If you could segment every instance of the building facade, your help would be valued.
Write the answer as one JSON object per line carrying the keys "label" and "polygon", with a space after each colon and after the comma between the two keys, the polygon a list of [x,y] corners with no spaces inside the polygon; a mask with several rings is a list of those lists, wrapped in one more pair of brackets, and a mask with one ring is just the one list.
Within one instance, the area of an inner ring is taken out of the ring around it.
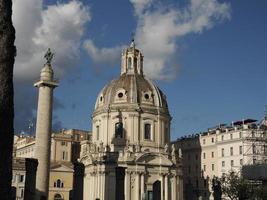
{"label": "building facade", "polygon": [[[172,143],[178,148],[182,148],[183,158],[183,165],[184,183],[185,199],[197,199],[201,196],[204,199],[213,199],[212,192],[212,179],[215,177],[222,177],[231,171],[235,171],[241,174],[241,170],[243,166],[262,164],[267,162],[267,134],[266,117],[263,121],[257,124],[256,120],[248,119],[234,122],[228,126],[223,124],[211,129],[206,132],[176,139],[178,140]],[[194,190],[194,193],[189,192]]]}
{"label": "building facade", "polygon": [[[91,139],[91,133],[87,131],[80,130],[74,129],[71,129],[67,130],[62,130],[61,132],[53,133],[51,135],[51,152],[50,157],[51,161],[55,162],[59,161],[68,162],[73,162],[77,160],[79,158],[80,154],[80,143],[81,141]],[[34,157],[35,147],[35,137],[28,136],[24,135],[18,135],[20,136],[16,136],[16,140],[14,140],[14,156],[12,157],[28,158],[32,158]]]}
{"label": "building facade", "polygon": [[94,199],[105,200],[138,200],[142,199],[183,200],[183,190],[181,160],[181,155],[177,149],[170,145],[170,124],[171,118],[168,109],[166,97],[158,87],[144,76],[143,71],[143,54],[136,48],[133,40],[130,47],[124,50],[122,54],[121,74],[118,79],[112,81],[101,90],[97,98],[95,106],[95,110],[92,116],[92,141],[82,141],[81,161],[85,166],[84,191],[84,200]]}
{"label": "building facade", "polygon": [[[76,162],[80,155],[80,142],[84,140],[91,140],[91,136],[90,132],[86,131],[73,129],[63,130],[58,133],[51,133],[51,152],[50,156],[51,160],[50,167],[49,183],[49,187],[48,200],[70,200],[70,194],[69,194],[72,189],[73,179],[73,166],[72,162]],[[36,138],[24,135],[16,136],[16,138],[14,141],[14,149],[13,180],[12,184],[16,189],[16,199],[24,199],[25,175],[26,171],[25,166],[23,158],[33,158],[35,150],[35,139]]]}

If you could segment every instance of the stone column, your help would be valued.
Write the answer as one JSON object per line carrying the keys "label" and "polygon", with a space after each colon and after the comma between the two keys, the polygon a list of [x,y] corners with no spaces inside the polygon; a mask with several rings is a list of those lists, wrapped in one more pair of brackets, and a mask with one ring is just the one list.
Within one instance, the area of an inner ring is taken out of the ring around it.
{"label": "stone column", "polygon": [[172,190],[172,200],[177,200],[177,179],[175,175],[174,176],[172,180],[172,188],[171,186]]}
{"label": "stone column", "polygon": [[125,171],[125,178],[124,183],[125,189],[124,187],[125,195],[125,200],[131,200],[131,190],[130,186],[131,188],[130,181],[130,173],[127,171]]}
{"label": "stone column", "polygon": [[140,185],[141,189],[141,198],[140,196],[141,200],[142,200],[142,198],[144,194],[144,173],[141,173],[141,187]]}
{"label": "stone column", "polygon": [[170,200],[168,198],[169,194],[168,187],[169,179],[167,174],[165,177],[165,184],[164,182],[165,188],[165,198],[163,199],[168,200]]}
{"label": "stone column", "polygon": [[38,160],[37,159],[27,158],[25,160],[26,174],[25,185],[24,200],[33,200],[35,198],[36,182],[36,172],[38,164]]}
{"label": "stone column", "polygon": [[39,88],[38,107],[37,111],[36,132],[36,141],[35,158],[38,159],[38,163],[36,185],[36,199],[39,200],[47,199],[48,197],[49,178],[50,166],[51,141],[52,116],[53,94],[53,89],[58,86],[58,83],[54,80],[53,75],[53,71],[50,62],[47,62],[41,71],[40,80],[33,85]]}
{"label": "stone column", "polygon": [[182,200],[183,200],[183,181],[182,176],[178,176],[179,181],[178,179],[179,193],[179,198],[177,199]]}
{"label": "stone column", "polygon": [[97,188],[97,177],[95,172],[94,171],[92,178],[93,179],[92,192],[93,196],[92,194],[92,199],[95,199],[96,198]]}
{"label": "stone column", "polygon": [[74,164],[73,184],[73,199],[78,200],[83,200],[83,196],[84,180],[84,165],[82,163],[76,162]]}
{"label": "stone column", "polygon": [[135,186],[136,184],[136,192],[135,190],[136,194],[136,200],[139,200],[140,198],[140,175],[137,171],[136,174],[136,181],[135,179],[136,183]]}
{"label": "stone column", "polygon": [[162,174],[161,177],[161,200],[164,200],[164,174]]}

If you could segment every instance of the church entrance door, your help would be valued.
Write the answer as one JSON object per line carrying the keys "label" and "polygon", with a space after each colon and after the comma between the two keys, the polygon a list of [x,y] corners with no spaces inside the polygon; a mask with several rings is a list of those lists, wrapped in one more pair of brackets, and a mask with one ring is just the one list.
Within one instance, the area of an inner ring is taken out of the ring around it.
{"label": "church entrance door", "polygon": [[155,181],[153,185],[153,200],[161,200],[161,182],[159,181]]}

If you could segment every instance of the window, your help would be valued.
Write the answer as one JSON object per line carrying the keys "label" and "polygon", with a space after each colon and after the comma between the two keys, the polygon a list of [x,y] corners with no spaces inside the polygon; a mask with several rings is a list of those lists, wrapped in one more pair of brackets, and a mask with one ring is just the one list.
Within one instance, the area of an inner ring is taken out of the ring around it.
{"label": "window", "polygon": [[230,155],[233,156],[233,147],[230,147]]}
{"label": "window", "polygon": [[68,160],[68,152],[64,151],[62,153],[62,160]]}
{"label": "window", "polygon": [[221,156],[224,157],[224,148],[222,148],[221,151]]}
{"label": "window", "polygon": [[242,146],[239,146],[239,153],[241,156],[242,152]]}
{"label": "window", "polygon": [[96,127],[96,139],[99,140],[99,138],[100,128],[98,124]]}
{"label": "window", "polygon": [[23,198],[24,196],[24,189],[21,189],[21,196],[19,196]]}
{"label": "window", "polygon": [[203,165],[203,171],[206,171],[206,165]]}
{"label": "window", "polygon": [[242,138],[242,132],[239,132],[239,138]]}
{"label": "window", "polygon": [[240,159],[240,165],[243,165],[243,159]]}
{"label": "window", "polygon": [[144,126],[144,132],[145,130],[144,137],[145,135],[144,139],[151,140],[151,124],[146,123]]}
{"label": "window", "polygon": [[195,159],[198,160],[198,154],[195,154]]}
{"label": "window", "polygon": [[214,142],[214,138],[213,137],[211,141],[212,141],[213,144]]}
{"label": "window", "polygon": [[19,178],[19,182],[23,182],[24,180],[24,175],[20,175]]}
{"label": "window", "polygon": [[211,152],[211,157],[214,158],[214,152]]}
{"label": "window", "polygon": [[256,164],[256,158],[253,158],[253,164]]}
{"label": "window", "polygon": [[224,141],[224,135],[221,136],[221,141]]}
{"label": "window", "polygon": [[190,154],[188,154],[188,160],[190,160]]}
{"label": "window", "polygon": [[206,142],[204,138],[203,140],[203,144],[207,143]]}
{"label": "window", "polygon": [[204,152],[203,154],[203,159],[207,158],[206,157],[206,154]]}
{"label": "window", "polygon": [[222,161],[222,167],[225,167],[225,161]]}
{"label": "window", "polygon": [[61,141],[61,145],[63,146],[67,146],[67,142],[63,141]]}
{"label": "window", "polygon": [[256,147],[254,143],[252,146],[252,153],[255,154],[256,152]]}
{"label": "window", "polygon": [[233,134],[231,133],[230,135],[230,139],[233,139]]}
{"label": "window", "polygon": [[118,138],[123,138],[123,123],[121,122],[119,122],[115,124],[115,137]]}
{"label": "window", "polygon": [[212,164],[212,171],[214,171],[214,164]]}
{"label": "window", "polygon": [[235,166],[234,165],[234,160],[231,160],[231,167]]}
{"label": "window", "polygon": [[55,194],[54,199],[55,200],[63,200],[63,197],[59,194]]}
{"label": "window", "polygon": [[189,164],[188,169],[188,173],[191,173],[191,166]]}
{"label": "window", "polygon": [[128,68],[131,69],[132,67],[132,59],[130,58],[128,58]]}
{"label": "window", "polygon": [[64,186],[64,183],[59,179],[55,182],[54,183],[54,187],[61,188],[65,187]]}

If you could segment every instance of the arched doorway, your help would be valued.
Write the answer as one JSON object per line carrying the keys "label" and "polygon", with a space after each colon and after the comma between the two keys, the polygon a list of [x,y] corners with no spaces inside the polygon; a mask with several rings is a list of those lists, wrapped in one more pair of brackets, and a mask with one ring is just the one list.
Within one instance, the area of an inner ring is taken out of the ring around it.
{"label": "arched doorway", "polygon": [[161,182],[157,180],[157,182],[156,180],[153,184],[153,200],[161,200]]}
{"label": "arched doorway", "polygon": [[62,196],[59,194],[55,194],[54,199],[55,200],[64,200]]}

